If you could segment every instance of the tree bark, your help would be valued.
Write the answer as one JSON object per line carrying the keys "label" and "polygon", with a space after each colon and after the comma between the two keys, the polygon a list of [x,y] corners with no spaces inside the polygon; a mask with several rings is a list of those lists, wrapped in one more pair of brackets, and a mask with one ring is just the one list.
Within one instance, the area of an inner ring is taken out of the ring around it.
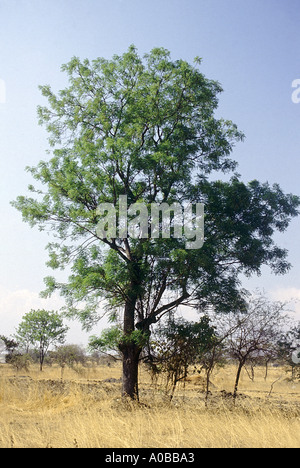
{"label": "tree bark", "polygon": [[238,389],[240,377],[242,369],[245,364],[245,360],[240,360],[239,363],[236,378],[234,390],[234,394],[233,395],[234,401],[236,401]]}
{"label": "tree bark", "polygon": [[132,293],[126,302],[124,312],[124,340],[120,343],[119,348],[122,353],[123,361],[122,390],[122,395],[130,398],[137,401],[139,397],[138,388],[138,373],[139,359],[142,349],[132,338],[132,333],[135,329],[135,310],[137,299],[137,297],[134,293],[136,284],[132,281],[131,290]]}
{"label": "tree bark", "polygon": [[140,347],[133,343],[130,343],[122,346],[123,362],[123,368],[122,391],[122,396],[132,398],[130,399],[139,401],[138,379],[138,375],[139,359],[141,351]]}
{"label": "tree bark", "polygon": [[42,343],[40,343],[40,351],[39,355],[40,363],[40,372],[44,371],[43,370],[44,354],[44,349]]}

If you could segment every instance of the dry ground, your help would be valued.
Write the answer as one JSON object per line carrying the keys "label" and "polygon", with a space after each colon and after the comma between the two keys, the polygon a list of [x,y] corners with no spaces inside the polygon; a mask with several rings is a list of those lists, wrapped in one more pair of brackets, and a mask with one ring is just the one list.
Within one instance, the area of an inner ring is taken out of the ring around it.
{"label": "dry ground", "polygon": [[[178,388],[172,404],[165,398],[164,387],[160,381],[155,386],[145,368],[140,369],[140,397],[142,404],[125,404],[120,398],[121,385],[120,380],[121,369],[119,365],[110,367],[102,366],[80,370],[80,374],[70,370],[65,370],[64,381],[60,380],[60,369],[54,367],[48,368],[42,373],[32,366],[28,374],[17,374],[7,365],[0,365],[0,448],[92,448],[262,448],[300,448],[300,383],[287,382],[285,370],[281,368],[272,368],[265,382],[263,369],[257,369],[254,382],[250,380],[245,372],[242,376],[240,392],[235,408],[229,395],[234,383],[234,366],[228,366],[218,371],[212,378],[213,388],[206,408],[201,377],[192,376],[186,384]],[[270,395],[271,383],[280,378],[274,386]]]}

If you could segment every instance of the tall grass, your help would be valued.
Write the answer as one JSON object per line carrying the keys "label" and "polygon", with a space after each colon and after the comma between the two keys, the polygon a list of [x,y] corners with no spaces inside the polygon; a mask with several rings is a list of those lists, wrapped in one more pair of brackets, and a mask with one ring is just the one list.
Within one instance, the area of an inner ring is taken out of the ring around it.
{"label": "tall grass", "polygon": [[251,396],[239,398],[235,407],[229,398],[220,393],[221,387],[229,385],[229,377],[233,378],[233,369],[226,369],[214,377],[215,386],[207,408],[197,380],[192,378],[186,385],[185,389],[180,388],[171,405],[164,397],[163,386],[153,388],[146,374],[142,372],[141,393],[142,404],[125,402],[120,399],[120,385],[118,381],[102,382],[109,378],[119,379],[120,368],[94,368],[93,378],[87,379],[70,372],[66,376],[65,382],[61,382],[59,369],[48,369],[42,376],[34,371],[27,376],[12,376],[8,370],[0,369],[0,447],[55,448],[198,448],[206,447],[211,448],[294,448],[300,446],[300,390],[298,386],[282,381],[269,399],[266,395],[276,372],[267,383],[258,378],[256,385],[244,376],[241,386],[248,389]]}

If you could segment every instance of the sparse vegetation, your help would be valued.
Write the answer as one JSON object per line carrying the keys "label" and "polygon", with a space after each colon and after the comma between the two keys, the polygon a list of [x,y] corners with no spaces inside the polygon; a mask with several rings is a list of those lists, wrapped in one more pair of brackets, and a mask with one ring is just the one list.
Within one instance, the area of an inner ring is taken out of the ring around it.
{"label": "sparse vegetation", "polygon": [[[285,316],[285,304],[268,302],[262,295],[250,300],[247,313],[223,315],[217,317],[204,315],[195,323],[176,318],[173,313],[168,316],[157,331],[145,340],[143,353],[139,362],[139,399],[133,400],[119,396],[122,385],[122,367],[117,345],[120,330],[115,327],[103,331],[100,337],[91,337],[89,347],[90,354],[76,344],[61,345],[49,351],[41,373],[39,349],[29,348],[22,354],[17,343],[6,337],[4,342],[8,353],[6,363],[0,366],[0,447],[76,447],[135,448],[156,447],[160,448],[241,447],[298,447],[300,442],[300,367],[291,356],[298,345],[299,327]],[[134,339],[146,339],[139,331]]]}
{"label": "sparse vegetation", "polygon": [[[240,390],[234,407],[232,395],[236,366],[230,363],[214,372],[211,377],[212,384],[206,407],[205,403],[205,379],[200,375],[192,375],[185,381],[185,385],[178,384],[172,402],[165,395],[164,376],[160,377],[155,387],[152,383],[144,365],[140,365],[140,395],[143,405],[136,402],[124,402],[120,397],[121,379],[121,363],[111,363],[110,368],[105,364],[95,365],[85,368],[85,376],[79,375],[70,368],[65,369],[64,382],[60,378],[60,369],[59,365],[45,366],[43,374],[39,372],[38,364],[31,365],[28,375],[14,374],[13,368],[7,364],[0,366],[0,448],[44,448],[48,447],[77,448],[87,447],[114,448],[142,448],[146,447],[173,448],[223,447],[250,448],[289,448],[298,447],[300,442],[300,383],[290,381],[284,367],[270,367],[266,382],[264,367],[257,367],[254,381],[250,380],[246,372],[242,369],[240,381]],[[272,391],[269,397],[271,384],[279,378]]]}

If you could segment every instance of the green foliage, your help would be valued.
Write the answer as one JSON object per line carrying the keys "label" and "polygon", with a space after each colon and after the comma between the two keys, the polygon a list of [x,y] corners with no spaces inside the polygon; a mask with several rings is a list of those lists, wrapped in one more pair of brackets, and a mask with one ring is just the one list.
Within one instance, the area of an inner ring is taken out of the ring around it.
{"label": "green foliage", "polygon": [[[120,309],[125,310],[126,334],[130,335],[137,329],[145,332],[166,313],[185,303],[194,304],[205,310],[210,307],[223,311],[240,310],[245,304],[245,293],[240,286],[240,275],[260,274],[262,266],[267,265],[276,273],[284,274],[290,268],[286,250],[275,245],[273,237],[276,231],[285,232],[291,219],[298,215],[299,197],[284,194],[278,185],[272,186],[255,181],[245,184],[235,172],[237,164],[231,157],[235,144],[245,138],[232,121],[214,117],[222,87],[218,82],[208,79],[198,70],[201,62],[198,56],[193,65],[183,60],[172,60],[169,51],[159,47],[141,57],[132,45],[127,52],[111,59],[81,60],[75,57],[61,68],[69,77],[69,86],[55,94],[49,86],[41,86],[41,92],[48,101],[48,107],[39,107],[39,122],[46,127],[52,149],[51,157],[28,170],[37,184],[28,186],[32,196],[20,196],[13,204],[31,226],[52,230],[58,241],[49,243],[49,266],[55,270],[72,268],[67,283],[58,283],[54,277],[46,278],[45,298],[58,289],[66,301],[65,314],[80,319],[86,329],[90,327],[99,319],[100,302],[104,299],[113,318]],[[147,204],[164,202],[173,203],[202,202],[205,206],[205,243],[201,250],[185,250],[185,239],[102,239],[95,233],[98,221],[97,208],[102,203],[112,203],[118,212],[119,195],[127,195],[129,205],[142,201]],[[216,173],[233,175],[228,182],[214,179]]]}
{"label": "green foliage", "polygon": [[56,343],[62,343],[65,341],[65,337],[69,327],[63,326],[63,321],[59,314],[59,313],[53,311],[39,310],[31,310],[29,313],[25,314],[22,321],[17,329],[16,338],[21,345],[23,345],[27,350],[30,345],[39,347],[41,370],[42,368],[45,356],[50,346]]}
{"label": "green foliage", "polygon": [[118,347],[122,337],[122,330],[120,326],[115,326],[108,329],[102,330],[100,337],[95,336],[91,336],[89,340],[89,349],[93,351],[97,350],[98,351],[105,353],[113,351],[118,353]]}
{"label": "green foliage", "polygon": [[89,342],[89,349],[93,351],[96,350],[104,353],[115,352],[120,353],[120,346],[128,344],[129,345],[133,344],[139,347],[143,348],[146,344],[148,340],[148,336],[139,330],[135,330],[129,335],[125,335],[120,326],[114,326],[109,328],[102,331],[100,337],[94,336],[90,337]]}

